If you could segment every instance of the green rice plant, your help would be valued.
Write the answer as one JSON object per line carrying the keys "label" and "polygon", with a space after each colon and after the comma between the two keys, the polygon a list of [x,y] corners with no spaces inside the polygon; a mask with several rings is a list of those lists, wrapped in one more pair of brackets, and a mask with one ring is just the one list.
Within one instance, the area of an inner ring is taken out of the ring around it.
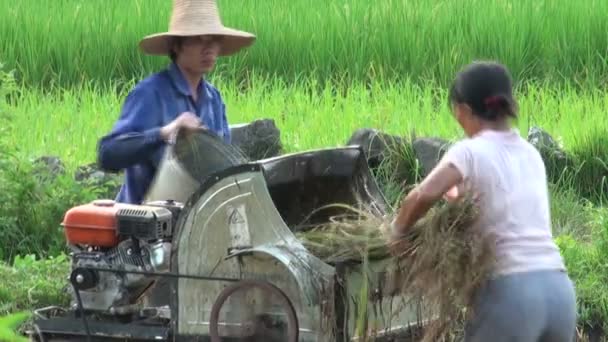
{"label": "green rice plant", "polygon": [[413,147],[413,143],[414,135],[411,138],[404,141],[400,144],[389,145],[384,158],[375,175],[381,185],[384,193],[392,206],[397,208],[398,202],[408,190],[421,181],[423,173],[421,164],[417,157]]}
{"label": "green rice plant", "polygon": [[607,271],[604,263],[606,251],[601,249],[594,243],[583,243],[578,241],[571,235],[558,236],[556,240],[564,257],[568,271],[575,285],[577,299],[578,319],[579,325],[585,329],[594,328],[599,328],[607,332],[608,308],[608,289],[606,285],[607,280],[605,276]]}
{"label": "green rice plant", "polygon": [[27,319],[31,315],[27,312],[20,312],[4,316],[0,316],[0,340],[8,342],[28,342],[29,339],[19,335],[16,331],[21,323]]}
{"label": "green rice plant", "polygon": [[578,312],[579,325],[585,330],[600,329],[607,332],[608,326],[608,270],[605,261],[608,256],[608,212],[605,208],[598,207],[591,209],[593,213],[589,221],[591,237],[583,240],[573,233],[565,233],[556,237],[556,241],[564,258],[568,272],[575,284]]}
{"label": "green rice plant", "polygon": [[70,269],[69,257],[63,253],[54,257],[38,258],[33,255],[17,256],[12,263],[0,262],[0,277],[4,280],[0,285],[0,315],[5,315],[53,305],[64,306],[69,304],[69,294],[65,290]]}
{"label": "green rice plant", "polygon": [[570,152],[575,160],[574,165],[576,165],[569,171],[574,179],[572,186],[583,196],[589,198],[598,198],[604,203],[608,198],[608,130],[601,128],[597,128],[586,132],[577,137]]}
{"label": "green rice plant", "polygon": [[15,76],[14,75],[14,71],[8,71],[4,70],[4,65],[0,64],[0,119],[3,123],[0,127],[0,164],[5,163],[10,156],[10,153],[15,150],[15,142],[11,139],[13,135],[13,129],[14,123],[10,114],[11,110],[9,103],[9,99],[15,94],[17,89]]}
{"label": "green rice plant", "polygon": [[76,182],[69,174],[54,175],[48,169],[42,168],[26,159],[12,158],[7,162],[0,165],[0,200],[4,203],[0,208],[0,240],[9,242],[0,246],[0,260],[6,260],[10,261],[18,255],[28,254],[32,253],[41,256],[52,256],[65,250],[65,239],[61,223],[66,212],[70,207],[91,201],[99,197],[103,187]]}
{"label": "green rice plant", "polygon": [[[372,83],[370,87],[362,83],[354,84],[347,88],[326,84],[316,90],[319,85],[311,81],[289,84],[279,79],[256,79],[250,81],[247,92],[241,92],[239,83],[223,79],[216,83],[226,103],[228,120],[232,124],[247,122],[262,118],[273,118],[280,131],[285,152],[344,145],[355,130],[364,127],[375,128],[387,134],[408,137],[412,131],[419,137],[432,136],[453,140],[463,137],[462,131],[449,112],[444,88],[420,87],[412,83],[400,85],[379,81]],[[26,156],[57,155],[71,168],[94,162],[98,139],[109,131],[118,117],[127,89],[118,92],[112,87],[86,85],[70,89],[58,89],[47,93],[34,88],[20,87],[7,104],[7,110],[11,112],[14,128],[11,139]],[[608,121],[604,120],[608,97],[605,93],[568,89],[561,92],[551,87],[537,87],[529,85],[525,92],[517,92],[520,108],[520,116],[517,125],[524,137],[532,126],[538,126],[550,133],[568,152],[584,140],[587,131],[608,131]],[[334,89],[341,90],[335,95]]]}
{"label": "green rice plant", "polygon": [[51,256],[64,251],[65,245],[61,224],[65,211],[71,206],[95,199],[104,187],[90,186],[78,183],[69,175],[57,173],[43,167],[22,152],[20,142],[15,140],[15,117],[6,100],[15,94],[14,78],[11,73],[3,72],[0,68],[0,115],[3,119],[3,124],[0,128],[0,200],[3,204],[0,208],[0,240],[9,242],[0,246],[0,260],[12,261],[15,256],[33,253],[42,256]]}
{"label": "green rice plant", "polygon": [[549,184],[550,206],[553,236],[570,235],[576,237],[577,241],[585,242],[589,242],[593,240],[593,234],[597,212],[597,208],[592,201],[582,198],[572,186],[561,184]]}
{"label": "green rice plant", "polygon": [[[604,85],[608,69],[605,58],[608,47],[608,24],[602,14],[608,12],[608,3],[601,0],[541,0],[459,1],[387,0],[379,2],[363,0],[340,0],[316,2],[312,6],[309,0],[269,1],[218,1],[224,24],[252,32],[258,36],[256,44],[241,54],[221,60],[214,76],[245,80],[254,75],[285,78],[294,81],[305,78],[346,82],[386,79],[396,80],[411,79],[421,84],[445,85],[460,66],[474,59],[496,59],[508,64],[517,80],[548,80],[554,83],[572,79],[578,84],[591,87]],[[28,84],[49,86],[131,79],[140,77],[163,66],[169,59],[145,56],[138,51],[137,43],[144,35],[167,30],[172,2],[163,0],[55,0],[41,6],[38,0],[1,1],[0,6],[0,44],[1,58],[18,70]]]}

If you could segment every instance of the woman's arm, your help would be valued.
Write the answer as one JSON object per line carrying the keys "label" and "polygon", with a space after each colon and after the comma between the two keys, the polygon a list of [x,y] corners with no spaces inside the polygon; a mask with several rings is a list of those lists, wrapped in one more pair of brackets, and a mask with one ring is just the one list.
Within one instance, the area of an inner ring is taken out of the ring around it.
{"label": "woman's arm", "polygon": [[463,180],[463,176],[453,164],[449,162],[442,162],[423,180],[424,181],[406,196],[393,222],[392,228],[393,234],[397,236],[405,234],[409,228],[428,212],[429,209],[449,191],[453,191]]}

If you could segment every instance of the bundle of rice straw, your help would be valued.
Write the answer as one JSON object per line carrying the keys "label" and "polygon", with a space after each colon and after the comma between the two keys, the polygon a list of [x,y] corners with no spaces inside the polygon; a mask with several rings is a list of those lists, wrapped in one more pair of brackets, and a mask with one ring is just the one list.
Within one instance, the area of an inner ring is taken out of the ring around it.
{"label": "bundle of rice straw", "polygon": [[350,208],[357,215],[337,218],[326,224],[309,231],[298,234],[304,245],[314,254],[326,262],[331,263],[362,260],[365,255],[369,260],[391,258],[396,263],[401,283],[401,293],[414,300],[433,319],[424,330],[424,341],[437,341],[446,340],[461,329],[464,317],[472,314],[472,305],[476,292],[490,276],[494,263],[494,241],[490,235],[479,230],[478,226],[474,224],[478,216],[478,210],[472,197],[467,195],[455,202],[441,202],[433,208],[414,226],[410,229],[408,236],[397,242],[392,246],[387,246],[386,240],[379,228],[387,220],[358,209]]}
{"label": "bundle of rice straw", "polygon": [[390,257],[389,247],[378,228],[385,222],[384,218],[373,215],[368,211],[341,204],[335,204],[318,208],[315,212],[326,209],[340,207],[353,213],[330,217],[330,223],[322,224],[303,232],[297,233],[297,237],[301,240],[309,251],[329,264],[352,261],[361,262],[365,256],[370,260],[384,259]]}

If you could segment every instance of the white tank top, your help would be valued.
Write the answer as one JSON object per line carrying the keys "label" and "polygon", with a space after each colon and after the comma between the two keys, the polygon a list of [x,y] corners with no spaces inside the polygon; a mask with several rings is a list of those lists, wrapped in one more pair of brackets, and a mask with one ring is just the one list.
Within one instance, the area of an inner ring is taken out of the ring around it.
{"label": "white tank top", "polygon": [[452,163],[462,174],[464,178],[463,187],[477,192],[480,197],[480,218],[478,222],[480,228],[490,230],[497,238],[497,263],[496,275],[539,270],[552,269],[565,270],[565,266],[558,247],[553,240],[547,180],[544,163],[537,150],[514,130],[507,132],[486,130],[471,138],[460,141],[452,146],[441,161]]}

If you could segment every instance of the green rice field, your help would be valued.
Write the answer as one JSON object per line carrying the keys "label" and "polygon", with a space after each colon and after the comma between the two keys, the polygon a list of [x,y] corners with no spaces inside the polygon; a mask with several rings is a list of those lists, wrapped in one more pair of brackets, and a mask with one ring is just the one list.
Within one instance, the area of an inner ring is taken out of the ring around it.
{"label": "green rice field", "polygon": [[[602,0],[541,0],[537,1],[517,0],[384,0],[378,1],[356,0],[334,0],[330,1],[296,0],[234,1],[218,0],[225,25],[253,32],[258,38],[257,44],[244,53],[230,58],[221,63],[216,73],[232,79],[241,79],[250,75],[277,76],[295,81],[313,77],[323,80],[342,81],[381,79],[399,80],[412,79],[423,84],[446,84],[459,67],[475,59],[497,59],[508,65],[518,80],[549,80],[553,82],[565,81],[596,86],[606,82],[608,41],[607,2]],[[17,68],[24,80],[31,84],[62,85],[91,81],[130,80],[163,66],[165,60],[154,57],[145,57],[138,52],[137,44],[141,36],[167,30],[172,0],[52,0],[41,6],[40,0],[0,1],[0,59],[11,68]]]}
{"label": "green rice field", "polygon": [[[608,72],[608,24],[603,13],[608,13],[608,2],[596,0],[540,0],[458,1],[387,0],[376,2],[361,0],[317,1],[312,7],[310,0],[276,1],[235,1],[219,0],[224,24],[256,33],[257,43],[237,56],[222,59],[209,78],[221,91],[226,101],[230,123],[237,123],[265,117],[275,119],[288,151],[344,144],[354,129],[362,127],[374,127],[396,134],[406,134],[414,130],[419,134],[455,138],[461,133],[448,112],[445,90],[455,71],[474,59],[494,59],[506,63],[516,80],[522,116],[518,124],[524,135],[530,125],[540,126],[555,136],[568,148],[585,139],[585,131],[607,129],[606,94],[602,89]],[[6,70],[15,70],[21,89],[11,103],[16,130],[15,140],[27,153],[60,155],[70,166],[93,161],[97,139],[109,130],[118,116],[123,99],[134,82],[167,65],[168,58],[145,56],[138,51],[137,43],[142,36],[167,29],[172,0],[54,0],[41,8],[38,0],[0,1],[0,61]]]}
{"label": "green rice field", "polygon": [[[608,186],[608,69],[608,0],[495,0],[374,0],[289,0],[218,0],[225,25],[255,33],[259,39],[252,47],[233,57],[221,59],[215,71],[207,77],[221,91],[231,125],[266,118],[275,119],[286,152],[344,145],[355,130],[366,127],[401,136],[431,136],[455,140],[463,137],[460,128],[452,117],[447,102],[447,88],[456,71],[473,60],[488,59],[503,62],[513,73],[520,116],[516,124],[524,137],[534,125],[550,133],[565,151],[576,157],[576,169],[550,184],[554,232],[578,287],[581,324],[608,325],[608,210],[605,206]],[[0,129],[0,153],[4,142],[18,147],[20,156],[29,160],[44,155],[58,156],[70,169],[95,161],[97,140],[111,129],[121,110],[122,103],[135,82],[167,65],[169,58],[144,56],[136,47],[141,36],[167,30],[172,0],[0,0],[0,73],[15,70],[16,82],[13,89],[0,77],[0,114],[10,114]],[[63,282],[64,275],[42,274],[59,266],[30,266],[31,259],[16,266],[0,266],[0,278],[22,274],[24,268],[37,268],[36,278],[17,277],[24,293],[14,293],[0,283],[0,314],[37,304],[29,297],[29,288],[46,288],[50,282]],[[63,211],[85,198],[62,188],[48,195],[9,195],[0,190],[0,200],[28,204],[62,195],[62,202],[49,206],[48,214],[32,210],[41,220],[39,230],[47,234],[60,222]],[[15,209],[0,210],[0,241],[15,242],[20,222],[33,222],[28,211],[15,204]],[[10,164],[0,162],[0,187],[7,185],[3,168]],[[32,252],[47,249],[44,240],[31,247]]]}
{"label": "green rice field", "polygon": [[[461,137],[461,131],[448,109],[444,89],[424,88],[410,84],[397,87],[387,83],[375,85],[369,88],[361,84],[352,86],[337,95],[333,93],[331,85],[323,86],[319,94],[311,95],[311,85],[297,83],[292,85],[277,81],[254,81],[248,91],[240,93],[238,86],[230,82],[221,82],[216,84],[222,91],[227,107],[229,121],[233,124],[263,118],[272,118],[281,131],[281,138],[288,152],[306,149],[344,145],[355,130],[362,127],[374,127],[395,135],[408,135],[413,131],[419,136],[436,136],[452,139]],[[73,166],[94,161],[97,139],[111,128],[119,114],[126,90],[122,93],[90,87],[82,87],[45,94],[39,90],[25,89],[12,110],[15,129],[28,134],[17,134],[14,138],[25,152],[34,155],[57,155]],[[548,131],[567,149],[585,142],[586,132],[608,131],[608,120],[604,120],[608,106],[608,94],[597,91],[581,93],[573,90],[554,90],[534,86],[519,96],[521,116],[517,124],[522,134],[526,135],[530,126],[538,126]]]}

